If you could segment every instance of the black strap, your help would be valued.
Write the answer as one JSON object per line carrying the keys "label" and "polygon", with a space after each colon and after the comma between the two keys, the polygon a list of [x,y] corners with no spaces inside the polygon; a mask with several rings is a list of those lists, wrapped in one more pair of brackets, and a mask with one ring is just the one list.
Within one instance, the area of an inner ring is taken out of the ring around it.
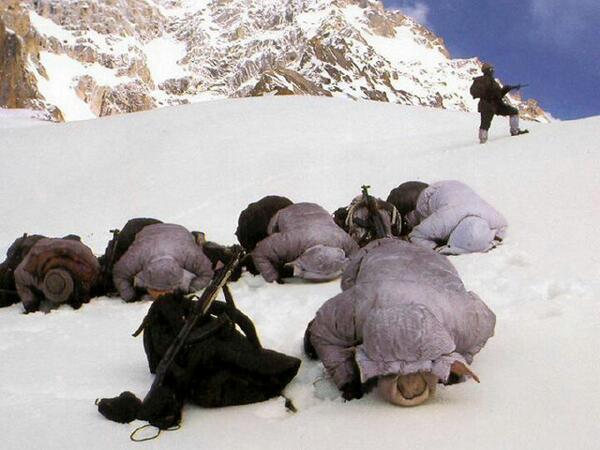
{"label": "black strap", "polygon": [[[151,440],[158,438],[163,430],[150,424],[146,424],[139,427],[134,430],[130,435],[130,440],[134,442],[143,442]],[[136,433],[148,427],[153,427],[157,429],[156,435],[144,438],[139,439],[135,437]],[[175,431],[180,429],[180,424],[175,426],[167,429],[164,431]]]}

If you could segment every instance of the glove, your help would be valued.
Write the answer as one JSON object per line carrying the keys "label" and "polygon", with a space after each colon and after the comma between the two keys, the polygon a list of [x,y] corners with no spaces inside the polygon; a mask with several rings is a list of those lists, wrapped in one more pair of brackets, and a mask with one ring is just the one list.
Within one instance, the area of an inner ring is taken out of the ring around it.
{"label": "glove", "polygon": [[352,362],[352,379],[341,388],[343,394],[342,395],[345,400],[349,401],[354,399],[358,399],[362,398],[365,392],[362,384],[360,378],[360,372],[357,364],[355,359],[353,357]]}
{"label": "glove", "polygon": [[363,397],[364,393],[363,388],[359,380],[355,380],[345,384],[341,388],[342,396],[346,401],[350,401],[354,399],[359,399]]}

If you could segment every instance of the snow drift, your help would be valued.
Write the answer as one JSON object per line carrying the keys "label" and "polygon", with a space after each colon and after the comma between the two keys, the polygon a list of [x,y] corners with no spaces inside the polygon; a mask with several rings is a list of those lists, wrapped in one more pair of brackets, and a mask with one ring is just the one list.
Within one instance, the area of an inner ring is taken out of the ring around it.
{"label": "snow drift", "polygon": [[[286,389],[300,411],[294,415],[285,411],[283,398],[255,405],[209,410],[187,405],[181,431],[165,433],[145,446],[153,448],[399,448],[576,448],[590,447],[595,443],[600,412],[600,391],[596,378],[596,344],[600,336],[600,235],[596,232],[600,211],[595,205],[600,198],[599,118],[543,125],[528,124],[531,134],[509,139],[506,120],[496,118],[488,145],[477,145],[478,115],[388,104],[317,98],[269,97],[204,103],[89,121],[4,130],[0,137],[2,172],[0,179],[0,252],[24,232],[57,236],[76,232],[100,255],[111,235],[108,230],[135,216],[155,217],[205,231],[209,239],[233,244],[238,214],[248,203],[268,194],[285,195],[295,201],[314,201],[331,210],[348,203],[365,183],[373,185],[372,193],[382,197],[403,181],[458,179],[468,184],[508,218],[509,230],[505,243],[493,252],[451,258],[468,288],[478,293],[499,317],[495,335],[472,364],[483,382],[440,388],[434,401],[415,409],[394,408],[372,395],[345,404],[323,372],[321,364],[304,359],[298,376]],[[22,315],[20,304],[0,311],[0,407],[2,448],[126,448],[129,432],[141,424],[120,425],[107,421],[97,413],[94,398],[117,395],[127,388],[142,397],[151,384],[141,340],[130,337],[148,309],[149,303],[125,304],[118,299],[100,298],[74,312],[68,306],[49,314]],[[321,304],[339,291],[339,283],[270,285],[248,275],[230,286],[240,308],[254,320],[264,345],[302,358],[301,343],[304,328]]]}

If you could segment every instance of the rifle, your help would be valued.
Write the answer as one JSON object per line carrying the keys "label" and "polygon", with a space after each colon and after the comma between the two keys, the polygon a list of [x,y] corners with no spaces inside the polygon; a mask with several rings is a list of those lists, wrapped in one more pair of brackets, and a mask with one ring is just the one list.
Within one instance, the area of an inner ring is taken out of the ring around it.
{"label": "rifle", "polygon": [[519,90],[524,87],[528,87],[530,85],[528,84],[519,84],[517,85],[511,86],[511,91],[514,90]]}
{"label": "rifle", "polygon": [[[198,320],[206,314],[217,295],[220,289],[225,288],[229,278],[239,263],[243,256],[244,252],[242,248],[238,246],[234,246],[233,254],[231,259],[205,289],[200,297],[195,295],[191,297],[198,299],[194,303],[184,325],[162,358],[156,370],[155,378],[151,387],[145,399],[151,398],[157,389],[161,387],[168,372],[176,357],[188,338]],[[215,330],[206,330],[207,335]]]}
{"label": "rifle", "polygon": [[112,233],[112,238],[110,247],[107,250],[101,269],[103,289],[107,292],[111,289],[112,278],[110,274],[114,265],[115,255],[118,241],[119,229],[113,229],[109,231]]}
{"label": "rifle", "polygon": [[374,238],[377,239],[384,238],[387,234],[382,220],[377,207],[376,199],[368,194],[368,190],[371,186],[365,185],[361,186],[361,187],[365,203],[367,207],[369,214],[369,218],[368,220],[371,230],[374,234]]}

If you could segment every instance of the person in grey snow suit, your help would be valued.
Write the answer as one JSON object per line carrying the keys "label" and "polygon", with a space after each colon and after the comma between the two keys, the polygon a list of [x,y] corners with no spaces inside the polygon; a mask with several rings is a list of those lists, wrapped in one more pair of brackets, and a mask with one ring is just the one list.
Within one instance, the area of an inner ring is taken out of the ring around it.
{"label": "person in grey snow suit", "polygon": [[508,225],[504,217],[469,187],[460,181],[449,180],[435,183],[422,190],[418,197],[414,210],[405,215],[407,224],[412,230],[408,236],[409,241],[417,245],[435,250],[443,254],[454,255],[477,252],[485,252],[495,247],[504,239]]}
{"label": "person in grey snow suit", "polygon": [[528,133],[528,131],[519,129],[519,110],[503,101],[504,96],[514,89],[521,87],[508,85],[501,87],[494,77],[494,67],[488,63],[484,63],[481,69],[484,74],[476,79],[477,83],[481,82],[481,92],[479,97],[478,110],[481,116],[481,120],[479,132],[479,139],[482,144],[487,142],[488,138],[488,132],[492,122],[494,115],[509,116],[510,132],[512,136]]}
{"label": "person in grey snow suit", "polygon": [[329,213],[317,204],[311,203],[298,203],[279,210],[271,219],[268,226],[268,236],[257,244],[252,253],[252,257],[255,265],[267,282],[277,281],[282,283],[282,278],[292,276],[314,281],[325,281],[334,279],[340,276],[350,256],[358,250],[358,246],[346,232],[336,225]]}
{"label": "person in grey snow suit", "polygon": [[141,292],[146,292],[155,298],[163,293],[180,291],[186,293],[200,290],[207,286],[213,277],[213,272],[210,261],[196,241],[192,233],[182,226],[174,224],[156,223],[145,227],[135,235],[135,239],[125,253],[115,264],[113,270],[113,281],[121,297],[127,302],[138,300]]}
{"label": "person in grey snow suit", "polygon": [[420,404],[432,396],[438,383],[449,384],[465,381],[467,376],[479,380],[468,366],[494,333],[495,316],[476,294],[466,290],[456,270],[446,257],[396,238],[383,238],[370,243],[353,256],[342,277],[342,292],[324,303],[308,326],[305,335],[305,351],[310,356],[319,358],[346,400],[360,398],[376,385],[380,395],[393,404],[408,406]]}

